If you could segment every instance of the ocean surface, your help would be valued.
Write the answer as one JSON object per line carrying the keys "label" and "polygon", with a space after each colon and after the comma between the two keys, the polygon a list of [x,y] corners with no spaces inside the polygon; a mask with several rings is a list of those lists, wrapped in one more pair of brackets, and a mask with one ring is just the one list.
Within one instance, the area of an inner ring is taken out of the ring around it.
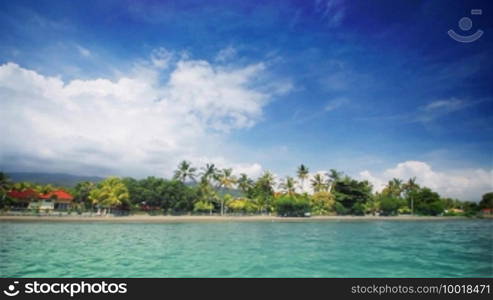
{"label": "ocean surface", "polygon": [[443,277],[493,277],[493,222],[489,220],[452,220],[445,221],[339,221],[280,223],[263,222],[247,223],[238,222],[155,224],[103,223],[92,223],[0,222],[0,277]]}

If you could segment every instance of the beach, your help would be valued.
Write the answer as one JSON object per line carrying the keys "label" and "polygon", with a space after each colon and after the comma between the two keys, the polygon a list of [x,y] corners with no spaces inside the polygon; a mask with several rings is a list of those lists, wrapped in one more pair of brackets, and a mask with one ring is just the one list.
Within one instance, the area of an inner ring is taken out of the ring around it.
{"label": "beach", "polygon": [[433,216],[325,216],[303,217],[257,216],[161,216],[139,215],[131,216],[39,216],[0,216],[0,222],[10,221],[19,222],[101,222],[134,223],[182,223],[205,222],[312,222],[335,221],[439,221],[462,220],[472,219],[465,217]]}

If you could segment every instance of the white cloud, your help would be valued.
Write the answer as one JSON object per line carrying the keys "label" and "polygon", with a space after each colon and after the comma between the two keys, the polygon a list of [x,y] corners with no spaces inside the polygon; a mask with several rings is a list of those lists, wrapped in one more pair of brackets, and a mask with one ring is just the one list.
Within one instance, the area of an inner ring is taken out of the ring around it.
{"label": "white cloud", "polygon": [[424,106],[420,107],[417,112],[417,116],[412,121],[419,122],[429,122],[448,114],[464,109],[479,102],[473,101],[468,102],[455,98],[451,98],[444,100],[438,100],[431,102]]}
{"label": "white cloud", "polygon": [[370,171],[366,170],[363,171],[359,173],[360,177],[360,179],[369,181],[373,186],[374,190],[380,192],[385,186],[388,180],[386,181],[383,179],[373,176]]}
{"label": "white cloud", "polygon": [[236,48],[232,47],[233,46],[229,46],[219,51],[219,52],[216,57],[215,60],[219,62],[224,62],[229,60],[235,57],[237,52]]}
{"label": "white cloud", "polygon": [[81,55],[85,57],[90,57],[91,55],[91,51],[79,45],[76,45],[76,47],[80,54]]}
{"label": "white cloud", "polygon": [[255,163],[251,164],[237,164],[233,166],[234,170],[237,175],[243,173],[248,174],[251,178],[255,178],[259,177],[262,173],[263,171],[262,166],[258,163]]}
{"label": "white cloud", "polygon": [[398,178],[406,180],[412,177],[416,177],[419,184],[423,186],[429,187],[446,197],[458,198],[462,200],[469,200],[478,201],[484,193],[493,191],[493,170],[475,169],[470,169],[454,170],[446,172],[441,172],[433,170],[429,164],[419,161],[407,161],[398,164],[395,168],[386,169],[383,173],[376,175],[367,170],[360,172],[360,178],[365,179],[372,183],[377,191],[381,191],[387,182],[393,178]]}
{"label": "white cloud", "polygon": [[426,111],[443,110],[447,111],[451,111],[459,109],[464,106],[464,101],[454,98],[450,98],[452,99],[444,100],[440,100],[434,101],[426,105],[423,109]]}
{"label": "white cloud", "polygon": [[345,8],[342,0],[328,0],[324,1],[320,0],[316,0],[316,10],[322,13],[322,19],[326,19],[329,27],[338,27],[341,23],[345,16]]}
{"label": "white cloud", "polygon": [[348,102],[349,104],[349,100],[345,98],[339,98],[328,102],[325,107],[325,111],[332,111],[341,107],[342,106],[347,104]]}
{"label": "white cloud", "polygon": [[63,81],[56,77],[48,77],[13,63],[0,65],[0,125],[2,132],[0,143],[0,167],[9,169],[107,175],[111,174],[139,176],[148,175],[160,175],[169,176],[180,160],[187,159],[196,164],[210,162],[227,167],[234,167],[236,172],[244,172],[251,176],[257,176],[262,170],[260,164],[228,155],[228,132],[252,126],[261,119],[263,108],[275,95],[266,91],[256,80],[267,72],[263,62],[241,67],[230,66],[221,68],[204,61],[181,58],[170,68],[168,81],[160,83],[160,70],[171,62],[168,53],[161,51],[153,52],[149,64],[137,66],[133,73],[114,80],[103,79]]}
{"label": "white cloud", "polygon": [[160,69],[166,69],[170,64],[173,58],[174,54],[170,51],[164,48],[157,48],[152,51],[151,56],[151,61],[154,66]]}

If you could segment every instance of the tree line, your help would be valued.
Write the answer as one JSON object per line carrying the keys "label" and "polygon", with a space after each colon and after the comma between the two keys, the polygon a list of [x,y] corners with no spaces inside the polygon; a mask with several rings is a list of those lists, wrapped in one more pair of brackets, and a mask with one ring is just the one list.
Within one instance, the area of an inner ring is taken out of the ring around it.
{"label": "tree line", "polygon": [[[297,168],[295,176],[287,176],[278,184],[273,174],[267,171],[255,180],[244,174],[236,176],[231,168],[219,169],[213,164],[207,164],[199,170],[186,161],[182,161],[174,172],[173,178],[169,179],[150,177],[143,179],[109,177],[97,183],[86,181],[77,183],[74,188],[64,188],[75,196],[72,209],[78,211],[92,211],[97,208],[114,209],[129,211],[145,211],[152,214],[185,214],[189,213],[212,214],[275,214],[283,216],[332,215],[397,215],[402,214],[425,215],[476,215],[480,209],[493,208],[493,193],[486,193],[479,203],[442,197],[427,187],[423,187],[416,183],[416,178],[411,178],[406,181],[395,178],[388,182],[382,192],[373,192],[373,186],[366,180],[360,181],[334,169],[325,174],[318,173],[310,176],[309,168],[302,164]],[[8,191],[32,189],[42,193],[49,192],[57,188],[50,185],[38,185],[28,182],[12,183],[4,173],[0,173],[0,208],[7,209],[16,205],[16,199],[8,198]],[[308,183],[310,191],[306,188]]]}

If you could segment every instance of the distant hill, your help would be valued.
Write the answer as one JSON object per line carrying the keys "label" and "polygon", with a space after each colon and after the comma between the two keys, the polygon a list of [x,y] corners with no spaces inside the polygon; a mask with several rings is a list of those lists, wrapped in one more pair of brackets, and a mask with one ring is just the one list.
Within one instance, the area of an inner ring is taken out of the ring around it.
{"label": "distant hill", "polygon": [[51,184],[57,186],[73,187],[79,182],[84,181],[99,182],[105,178],[94,176],[81,176],[69,174],[59,173],[48,173],[14,172],[6,172],[7,176],[13,180],[11,181],[18,182],[26,181],[41,184]]}

